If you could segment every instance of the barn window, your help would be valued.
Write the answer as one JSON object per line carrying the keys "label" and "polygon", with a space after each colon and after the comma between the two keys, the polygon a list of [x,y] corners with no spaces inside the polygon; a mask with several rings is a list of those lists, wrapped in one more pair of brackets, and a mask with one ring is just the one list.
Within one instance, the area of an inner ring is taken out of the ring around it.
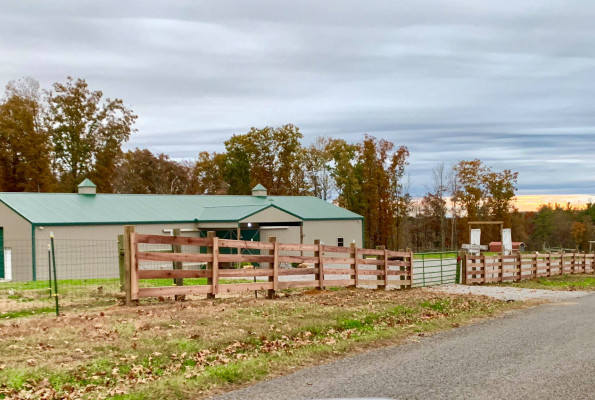
{"label": "barn window", "polygon": [[342,237],[338,237],[337,240],[337,246],[342,247],[344,247],[344,238]]}

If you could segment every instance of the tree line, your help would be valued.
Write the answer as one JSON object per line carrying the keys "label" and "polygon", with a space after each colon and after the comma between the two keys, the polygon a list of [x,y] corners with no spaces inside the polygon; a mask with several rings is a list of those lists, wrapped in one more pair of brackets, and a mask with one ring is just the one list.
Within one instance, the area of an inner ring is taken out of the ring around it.
{"label": "tree line", "polygon": [[[468,240],[468,220],[502,220],[513,229],[513,238],[537,247],[542,245],[583,246],[593,234],[592,204],[584,210],[545,206],[537,213],[519,213],[513,205],[518,173],[509,170],[497,171],[483,164],[481,160],[463,160],[451,167],[439,163],[433,170],[433,185],[422,199],[416,201],[409,193],[406,171],[409,155],[407,147],[365,134],[357,144],[330,137],[318,138],[309,146],[302,143],[303,136],[298,127],[288,124],[278,127],[251,128],[248,132],[234,135],[224,142],[225,152],[200,152],[195,161],[175,161],[165,154],[154,154],[146,149],[122,150],[122,146],[136,130],[134,126],[137,116],[122,100],[104,97],[103,92],[90,90],[85,80],[68,77],[64,83],[54,83],[49,90],[42,90],[38,82],[30,78],[9,82],[0,104],[0,191],[75,192],[78,184],[85,178],[90,178],[102,193],[177,194],[217,194],[248,195],[257,183],[263,184],[271,195],[313,195],[364,216],[364,232],[367,246],[384,245],[394,249],[437,250],[456,248]],[[483,238],[499,240],[497,232],[486,228]]]}

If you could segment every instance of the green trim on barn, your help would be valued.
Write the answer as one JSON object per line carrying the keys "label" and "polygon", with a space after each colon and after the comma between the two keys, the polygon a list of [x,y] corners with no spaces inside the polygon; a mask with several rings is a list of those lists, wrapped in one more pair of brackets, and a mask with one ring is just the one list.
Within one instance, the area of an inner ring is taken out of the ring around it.
{"label": "green trim on barn", "polygon": [[36,281],[36,228],[35,224],[31,224],[32,234],[31,241],[32,251],[32,281]]}

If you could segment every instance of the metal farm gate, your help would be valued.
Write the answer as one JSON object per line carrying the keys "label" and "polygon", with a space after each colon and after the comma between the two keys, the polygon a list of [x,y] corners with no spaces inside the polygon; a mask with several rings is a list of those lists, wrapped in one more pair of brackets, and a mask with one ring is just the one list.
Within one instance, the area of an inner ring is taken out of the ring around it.
{"label": "metal farm gate", "polygon": [[413,276],[413,287],[422,287],[453,283],[458,283],[459,277],[459,264],[456,252],[429,252],[427,253],[418,253],[414,254]]}

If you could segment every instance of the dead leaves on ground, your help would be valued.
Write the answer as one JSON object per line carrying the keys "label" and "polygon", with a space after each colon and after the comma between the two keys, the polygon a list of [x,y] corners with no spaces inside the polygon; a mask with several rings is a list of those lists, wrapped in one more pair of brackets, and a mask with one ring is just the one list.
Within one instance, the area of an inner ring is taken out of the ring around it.
{"label": "dead leaves on ground", "polygon": [[[462,296],[437,295],[419,290],[388,292],[364,290],[345,290],[336,292],[318,292],[313,295],[293,295],[274,302],[242,298],[178,303],[161,303],[136,309],[118,308],[103,312],[68,315],[57,318],[39,318],[0,325],[0,331],[7,334],[0,341],[12,343],[6,347],[14,353],[13,362],[20,362],[31,368],[48,367],[46,358],[61,351],[60,368],[71,376],[71,383],[62,383],[55,388],[47,378],[28,381],[22,388],[16,389],[0,383],[0,394],[9,399],[33,398],[46,399],[104,398],[133,392],[140,386],[166,377],[182,373],[186,380],[200,378],[206,369],[265,355],[292,355],[297,350],[308,346],[325,345],[333,348],[340,342],[363,333],[362,329],[343,327],[327,327],[316,331],[293,329],[298,323],[287,323],[285,314],[291,312],[295,321],[307,320],[313,315],[325,309],[331,316],[347,312],[359,321],[372,314],[373,320],[366,322],[366,329],[384,329],[398,327],[404,330],[414,330],[416,322],[441,318],[477,307],[495,308],[498,302]],[[208,347],[195,352],[172,352],[161,350],[158,340],[166,341],[173,337],[206,342]],[[455,298],[444,307],[423,308],[413,317],[407,314],[394,315],[384,312],[391,307],[404,305],[413,306],[422,301],[431,303]],[[99,348],[120,347],[113,354],[113,365],[101,372],[92,366],[94,358],[109,356],[97,353]],[[220,339],[217,332],[211,332],[211,338],[205,336],[207,321],[233,333]],[[259,321],[257,327],[244,326],[239,314],[246,314],[251,321]],[[157,339],[154,349],[147,352],[147,338]],[[65,331],[72,336],[71,341],[59,338]],[[0,371],[10,368],[10,364],[1,363]],[[132,335],[121,330],[132,329]],[[46,340],[33,340],[42,337]]]}

